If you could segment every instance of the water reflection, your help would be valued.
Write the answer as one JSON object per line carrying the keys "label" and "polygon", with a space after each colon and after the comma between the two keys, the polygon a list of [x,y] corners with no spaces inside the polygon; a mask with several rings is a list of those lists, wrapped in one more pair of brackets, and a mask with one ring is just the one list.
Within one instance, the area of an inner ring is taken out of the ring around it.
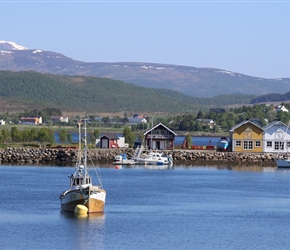
{"label": "water reflection", "polygon": [[89,222],[94,222],[99,224],[103,224],[105,220],[105,213],[97,213],[81,215],[72,213],[65,212],[61,211],[60,213],[63,218],[75,220],[78,219],[83,219],[91,221]]}
{"label": "water reflection", "polygon": [[90,214],[82,216],[80,215],[76,215],[73,213],[69,213],[61,212],[61,215],[67,223],[68,230],[70,231],[70,235],[73,240],[72,244],[74,249],[104,249],[105,219],[105,214],[103,213]]}

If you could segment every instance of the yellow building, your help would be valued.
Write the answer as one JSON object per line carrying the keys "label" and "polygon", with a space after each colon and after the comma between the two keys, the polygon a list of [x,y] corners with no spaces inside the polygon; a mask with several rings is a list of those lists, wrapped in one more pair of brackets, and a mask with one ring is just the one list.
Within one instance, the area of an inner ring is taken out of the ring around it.
{"label": "yellow building", "polygon": [[261,127],[254,123],[249,120],[247,120],[242,122],[231,128],[230,132],[230,136],[231,142],[232,143],[231,148],[233,152],[256,153],[264,152],[262,147],[263,143],[263,130]]}

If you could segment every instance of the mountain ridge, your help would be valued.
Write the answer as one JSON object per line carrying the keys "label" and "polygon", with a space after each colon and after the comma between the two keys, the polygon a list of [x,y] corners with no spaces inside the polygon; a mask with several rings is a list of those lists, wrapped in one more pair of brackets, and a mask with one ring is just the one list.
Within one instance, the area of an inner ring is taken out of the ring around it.
{"label": "mountain ridge", "polygon": [[[23,71],[28,71],[30,70],[42,73],[49,73],[63,75],[72,75],[94,76],[119,80],[139,86],[149,88],[170,89],[194,97],[211,97],[224,94],[239,94],[262,95],[273,93],[283,94],[290,91],[290,78],[278,78],[268,79],[259,77],[255,77],[226,70],[214,68],[200,68],[188,66],[154,63],[132,62],[114,62],[110,63],[100,62],[84,62],[75,60],[59,53],[37,49],[28,49],[13,42],[8,42],[10,46],[16,45],[14,48],[7,49],[7,42],[5,43],[0,43],[0,70]],[[15,49],[22,47],[26,49]]]}

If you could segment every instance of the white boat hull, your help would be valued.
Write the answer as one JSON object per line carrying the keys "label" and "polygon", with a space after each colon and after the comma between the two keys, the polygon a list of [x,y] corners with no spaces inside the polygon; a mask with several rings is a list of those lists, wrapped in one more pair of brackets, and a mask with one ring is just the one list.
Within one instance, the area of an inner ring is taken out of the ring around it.
{"label": "white boat hull", "polygon": [[276,164],[278,168],[290,168],[290,159],[278,159],[280,160],[276,160]]}
{"label": "white boat hull", "polygon": [[133,160],[121,160],[119,161],[115,161],[114,160],[113,165],[133,165],[137,163]]}
{"label": "white boat hull", "polygon": [[165,161],[159,161],[147,159],[138,158],[140,159],[136,159],[136,163],[142,165],[168,165],[169,163],[168,161],[164,162]]}
{"label": "white boat hull", "polygon": [[89,187],[89,188],[70,190],[66,191],[62,193],[60,198],[61,200],[61,207],[62,211],[69,212],[74,212],[76,206],[79,205],[83,205],[87,207],[88,209],[88,213],[100,213],[104,212],[104,208],[105,204],[106,194],[105,190],[101,189],[97,187]]}
{"label": "white boat hull", "polygon": [[139,157],[135,158],[134,159],[137,164],[146,165],[172,165],[173,163],[173,162],[172,158],[167,156],[167,155],[157,152],[149,152],[147,155],[143,155]]}

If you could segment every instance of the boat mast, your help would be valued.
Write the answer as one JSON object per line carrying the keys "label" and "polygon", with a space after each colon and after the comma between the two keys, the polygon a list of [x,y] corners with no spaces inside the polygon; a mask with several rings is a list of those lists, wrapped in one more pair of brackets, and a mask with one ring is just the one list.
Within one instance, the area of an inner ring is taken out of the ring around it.
{"label": "boat mast", "polygon": [[81,160],[81,150],[82,152],[81,147],[81,123],[79,120],[78,125],[78,135],[79,139],[78,137],[79,144],[78,148],[79,146],[78,155],[78,164],[80,164]]}
{"label": "boat mast", "polygon": [[88,173],[87,164],[87,135],[86,122],[86,118],[84,118],[84,126],[85,124],[84,128],[85,132],[84,133],[84,154],[83,158],[84,156],[84,162],[85,174],[86,178]]}

